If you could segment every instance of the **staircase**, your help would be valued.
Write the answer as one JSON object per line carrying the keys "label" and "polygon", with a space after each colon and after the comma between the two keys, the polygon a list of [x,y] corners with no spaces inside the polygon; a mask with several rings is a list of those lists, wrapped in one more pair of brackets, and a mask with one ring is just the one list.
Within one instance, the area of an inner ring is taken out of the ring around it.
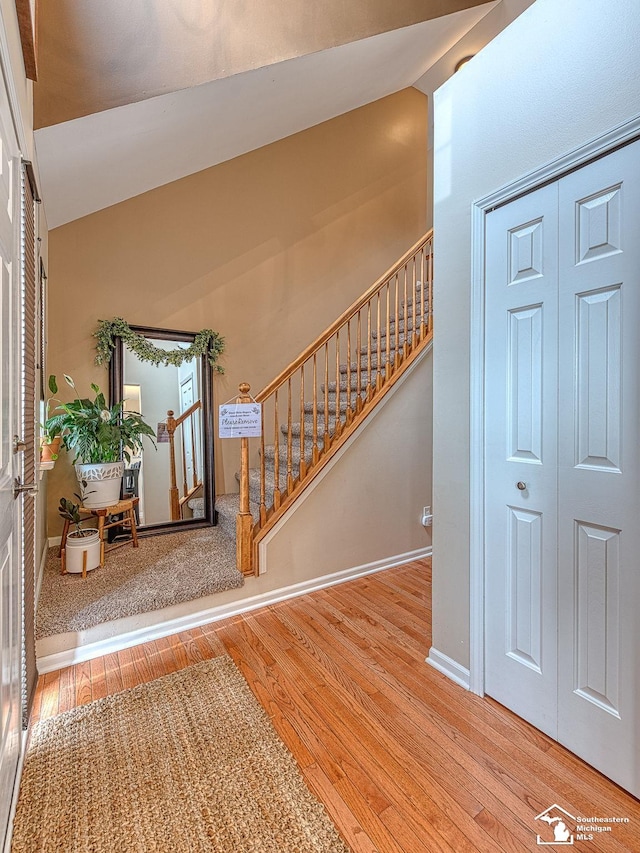
{"label": "staircase", "polygon": [[[216,501],[220,524],[231,536],[235,530],[238,569],[245,574],[258,573],[258,543],[361,424],[409,366],[432,340],[432,234],[431,230],[290,365],[254,398],[262,405],[262,438],[241,440],[240,495],[224,495]],[[251,402],[250,385],[241,385],[238,402]]]}

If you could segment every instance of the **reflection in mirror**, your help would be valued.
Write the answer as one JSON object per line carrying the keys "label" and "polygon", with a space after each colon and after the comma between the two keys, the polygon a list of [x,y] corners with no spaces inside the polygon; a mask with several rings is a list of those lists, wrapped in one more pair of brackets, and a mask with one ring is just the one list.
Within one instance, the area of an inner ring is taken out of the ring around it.
{"label": "reflection in mirror", "polygon": [[[138,456],[133,456],[125,474],[124,491],[139,496],[138,514],[140,527],[173,529],[179,525],[214,524],[212,461],[206,447],[212,447],[211,430],[211,369],[205,357],[193,359],[180,365],[156,365],[141,360],[118,341],[112,362],[112,395],[125,401],[125,410],[142,412],[146,421],[156,428],[156,452],[149,437],[144,437],[144,451]],[[190,334],[165,331],[136,328],[160,349],[171,350],[188,347],[194,336]]]}

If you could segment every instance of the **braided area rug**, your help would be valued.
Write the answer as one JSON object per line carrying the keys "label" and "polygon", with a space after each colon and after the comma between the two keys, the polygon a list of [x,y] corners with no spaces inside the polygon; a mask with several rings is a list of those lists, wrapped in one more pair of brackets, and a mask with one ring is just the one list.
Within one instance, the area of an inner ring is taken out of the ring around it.
{"label": "braided area rug", "polygon": [[106,850],[121,853],[299,853],[349,853],[323,807],[308,790],[293,759],[230,657],[223,655],[156,680],[88,704],[34,725],[24,768],[14,826],[12,853],[101,853]]}

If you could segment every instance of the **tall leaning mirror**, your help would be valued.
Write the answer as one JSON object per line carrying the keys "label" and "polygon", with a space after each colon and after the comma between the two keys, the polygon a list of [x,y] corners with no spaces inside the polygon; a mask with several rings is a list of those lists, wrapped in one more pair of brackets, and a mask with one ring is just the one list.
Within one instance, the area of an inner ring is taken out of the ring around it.
{"label": "tall leaning mirror", "polygon": [[[133,457],[125,472],[124,489],[139,497],[138,509],[140,530],[151,532],[166,532],[192,527],[210,526],[216,523],[214,487],[212,369],[206,354],[179,364],[155,364],[141,360],[126,345],[121,337],[116,337],[110,365],[110,395],[112,403],[124,400],[126,410],[142,412],[146,421],[156,428],[157,451],[153,450],[150,439],[144,438],[148,445],[139,457]],[[131,325],[131,330],[151,341],[155,347],[169,351],[187,347],[195,341],[196,333]]]}

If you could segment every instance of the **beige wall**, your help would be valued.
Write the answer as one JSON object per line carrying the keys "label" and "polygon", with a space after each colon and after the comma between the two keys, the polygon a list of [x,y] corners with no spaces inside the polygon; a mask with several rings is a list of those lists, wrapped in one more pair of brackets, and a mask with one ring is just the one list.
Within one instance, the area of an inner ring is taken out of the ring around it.
{"label": "beige wall", "polygon": [[36,127],[42,127],[262,67],[410,25],[482,4],[485,0],[400,0],[325,0],[321,5],[303,0],[260,0],[251,2],[168,3],[164,0],[108,0],[39,0],[40,81],[36,89]]}
{"label": "beige wall", "polygon": [[[426,96],[412,88],[230,161],[50,231],[50,372],[72,374],[81,390],[92,380],[106,388],[107,372],[94,366],[93,334],[98,319],[122,316],[130,323],[195,331],[209,326],[226,337],[225,376],[214,378],[217,404],[235,396],[240,381],[249,381],[256,393],[426,231]],[[217,492],[236,490],[237,449],[233,440],[217,446]],[[55,510],[59,496],[68,492],[73,484],[66,459],[50,475],[50,537],[60,532]]]}
{"label": "beige wall", "polygon": [[437,281],[446,283],[437,290],[437,340],[434,350],[434,494],[433,642],[436,649],[465,667],[469,665],[470,474],[470,329],[478,319],[471,316],[471,204],[640,114],[640,53],[640,22],[637,0],[592,0],[586,4],[577,0],[538,0],[435,94],[435,119],[434,240]]}

